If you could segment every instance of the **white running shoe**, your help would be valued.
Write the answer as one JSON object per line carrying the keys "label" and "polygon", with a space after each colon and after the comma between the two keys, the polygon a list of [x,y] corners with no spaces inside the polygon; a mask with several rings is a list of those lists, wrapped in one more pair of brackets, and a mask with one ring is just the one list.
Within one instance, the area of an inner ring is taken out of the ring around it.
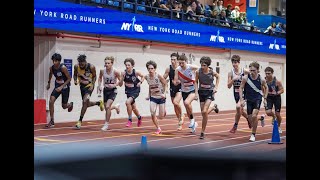
{"label": "white running shoe", "polygon": [[108,124],[107,121],[101,129],[103,131],[107,131],[108,129]]}
{"label": "white running shoe", "polygon": [[191,130],[191,133],[195,133],[196,131],[196,129],[198,125],[197,121],[196,123],[195,121],[194,125]]}
{"label": "white running shoe", "polygon": [[195,120],[193,119],[190,120],[189,128],[192,128],[194,125],[195,124]]}
{"label": "white running shoe", "polygon": [[281,127],[278,127],[278,131],[280,135],[282,132],[282,131]]}
{"label": "white running shoe", "polygon": [[249,141],[254,142],[255,140],[255,136],[252,134],[249,140]]}

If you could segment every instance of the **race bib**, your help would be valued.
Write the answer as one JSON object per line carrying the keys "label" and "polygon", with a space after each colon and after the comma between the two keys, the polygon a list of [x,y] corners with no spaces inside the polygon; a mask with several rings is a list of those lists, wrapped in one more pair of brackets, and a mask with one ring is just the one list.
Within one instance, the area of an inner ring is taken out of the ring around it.
{"label": "race bib", "polygon": [[108,88],[113,88],[114,86],[114,84],[109,84],[105,83],[105,87]]}
{"label": "race bib", "polygon": [[134,87],[134,84],[130,83],[125,83],[125,86],[128,87]]}
{"label": "race bib", "polygon": [[193,84],[193,82],[186,82],[182,84],[185,86],[192,86]]}
{"label": "race bib", "polygon": [[269,94],[276,95],[277,94],[276,91],[271,91],[273,92],[269,92]]}
{"label": "race bib", "polygon": [[63,78],[62,80],[56,80],[56,83],[61,84],[65,83],[64,82]]}
{"label": "race bib", "polygon": [[200,87],[208,89],[212,88],[211,87],[211,85],[204,84],[200,84]]}
{"label": "race bib", "polygon": [[88,80],[80,80],[79,82],[82,84],[86,85],[90,83],[89,82]]}
{"label": "race bib", "polygon": [[153,88],[149,90],[153,93],[155,93],[160,92],[160,89],[158,88]]}

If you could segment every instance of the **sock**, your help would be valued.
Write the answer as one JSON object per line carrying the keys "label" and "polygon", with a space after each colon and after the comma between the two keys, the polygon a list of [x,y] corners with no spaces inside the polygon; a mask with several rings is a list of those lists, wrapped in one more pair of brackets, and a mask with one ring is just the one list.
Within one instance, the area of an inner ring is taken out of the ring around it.
{"label": "sock", "polygon": [[139,115],[138,117],[137,115],[138,120],[141,120],[141,115]]}
{"label": "sock", "polygon": [[128,120],[132,122],[132,116],[131,114],[128,118]]}
{"label": "sock", "polygon": [[54,124],[54,119],[52,117],[50,120],[51,125],[52,124]]}
{"label": "sock", "polygon": [[79,121],[82,122],[83,116],[80,116]]}
{"label": "sock", "polygon": [[192,119],[193,119],[193,114],[191,114],[189,118]]}
{"label": "sock", "polygon": [[100,101],[97,101],[95,105],[99,105],[98,106],[100,105]]}
{"label": "sock", "polygon": [[251,134],[255,136],[256,133],[253,133]]}
{"label": "sock", "polygon": [[238,125],[238,123],[234,123],[234,127],[237,127]]}

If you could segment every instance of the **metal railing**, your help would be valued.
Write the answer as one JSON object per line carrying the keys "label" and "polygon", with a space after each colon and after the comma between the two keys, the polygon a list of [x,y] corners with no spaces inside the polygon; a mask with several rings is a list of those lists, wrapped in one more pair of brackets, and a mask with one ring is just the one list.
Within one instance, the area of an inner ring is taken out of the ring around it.
{"label": "metal railing", "polygon": [[146,5],[143,0],[139,4],[137,0],[104,0],[61,0],[64,1],[71,2],[79,4],[83,4],[92,6],[96,6],[104,8],[109,8],[119,10],[125,12],[130,12],[138,14],[144,14],[150,16],[155,16],[160,18],[164,18],[189,22],[202,24],[210,26],[219,26],[232,29],[252,32],[253,33],[257,33],[285,38],[286,38],[286,33],[280,32],[272,32],[264,33],[266,30],[266,28],[262,28],[255,26],[251,22],[251,25],[247,25],[238,23],[231,18],[227,18],[227,20],[222,20],[205,16],[206,15],[196,15],[185,12],[183,10],[177,11],[172,9],[168,10],[161,8],[154,7],[151,5]]}

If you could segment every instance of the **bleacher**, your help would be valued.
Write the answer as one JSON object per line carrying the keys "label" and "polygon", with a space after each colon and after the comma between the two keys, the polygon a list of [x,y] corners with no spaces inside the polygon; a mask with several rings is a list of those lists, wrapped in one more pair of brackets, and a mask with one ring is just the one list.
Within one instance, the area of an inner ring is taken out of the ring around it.
{"label": "bleacher", "polygon": [[[102,8],[106,8],[113,9],[125,12],[129,12],[151,16],[155,16],[161,18],[166,18],[176,20],[189,22],[194,23],[198,23],[210,26],[222,26],[223,22],[227,22],[230,24],[230,27],[224,26],[224,27],[238,30],[249,31],[253,33],[258,33],[276,36],[285,38],[287,33],[277,32],[273,34],[269,33],[264,33],[267,28],[265,28],[254,26],[254,22],[251,20],[250,26],[238,23],[229,18],[228,17],[228,21],[221,20],[212,18],[210,16],[211,11],[209,5],[204,5],[205,10],[204,11],[204,16],[192,15],[188,14],[182,10],[182,11],[178,12],[173,10],[168,10],[161,8],[154,7],[151,5],[147,5],[145,0],[61,0],[63,1],[81,4],[90,6],[94,6]],[[168,0],[160,0],[160,4],[165,4]],[[196,18],[190,18],[194,16]]]}

